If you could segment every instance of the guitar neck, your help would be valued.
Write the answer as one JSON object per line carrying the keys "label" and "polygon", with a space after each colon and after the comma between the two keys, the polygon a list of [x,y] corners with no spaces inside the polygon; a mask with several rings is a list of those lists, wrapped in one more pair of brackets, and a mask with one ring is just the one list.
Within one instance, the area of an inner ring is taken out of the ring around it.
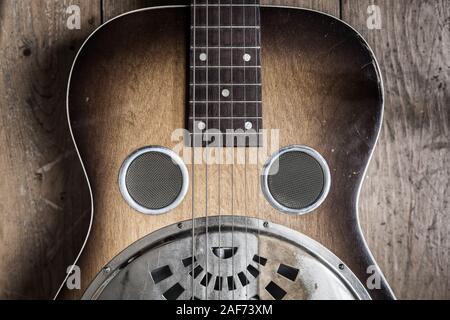
{"label": "guitar neck", "polygon": [[222,141],[222,145],[233,146],[258,146],[262,127],[261,84],[260,17],[260,10],[259,1],[251,0],[193,0],[191,6],[190,68],[190,93],[188,130],[192,133],[197,145],[207,145],[213,139],[217,144],[219,137]]}

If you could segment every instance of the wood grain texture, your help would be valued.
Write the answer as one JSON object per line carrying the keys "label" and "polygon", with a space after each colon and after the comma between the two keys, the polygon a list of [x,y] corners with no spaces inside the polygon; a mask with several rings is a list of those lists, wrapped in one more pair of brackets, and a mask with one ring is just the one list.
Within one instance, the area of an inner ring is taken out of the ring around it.
{"label": "wood grain texture", "polygon": [[[360,214],[368,242],[398,297],[406,299],[450,299],[450,224],[449,187],[450,165],[449,139],[450,115],[450,3],[446,1],[367,1],[343,0],[343,18],[362,32],[373,48],[379,60],[385,81],[386,101],[384,127],[361,195]],[[368,4],[376,3],[381,8],[382,30],[368,30],[366,24]]]}
{"label": "wood grain texture", "polygon": [[[89,1],[0,1],[0,145],[2,149],[0,153],[0,219],[0,299],[51,298],[58,284],[64,279],[66,266],[71,263],[86,233],[86,220],[89,207],[84,179],[70,138],[66,119],[65,104],[66,81],[72,61],[82,41],[100,22],[100,7]],[[81,30],[71,31],[66,28],[66,8],[71,4],[79,4],[83,15]]]}
{"label": "wood grain texture", "polygon": [[340,4],[339,0],[330,0],[326,1],[322,0],[261,0],[261,4],[273,5],[284,6],[290,6],[316,10],[330,14],[336,17],[339,17],[340,11]]}
{"label": "wood grain texture", "polygon": [[[191,1],[171,0],[125,0],[127,1],[119,0],[103,0],[104,16],[105,21],[106,21],[120,14],[130,11],[151,6],[155,6],[184,4],[189,4]],[[340,8],[339,0],[261,0],[259,3],[269,5],[276,5],[300,7],[322,11],[337,17],[339,16]]]}

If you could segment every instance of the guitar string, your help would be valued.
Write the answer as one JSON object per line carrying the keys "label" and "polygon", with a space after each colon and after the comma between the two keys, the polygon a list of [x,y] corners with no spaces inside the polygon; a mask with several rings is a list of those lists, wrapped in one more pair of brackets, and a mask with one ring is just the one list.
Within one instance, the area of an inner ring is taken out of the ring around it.
{"label": "guitar string", "polygon": [[[261,180],[259,174],[259,154],[260,150],[259,146],[260,142],[259,129],[259,110],[260,104],[256,104],[257,130],[256,134],[257,140],[257,148],[256,150],[257,154],[256,177],[258,185]],[[257,222],[258,226],[257,230],[257,247],[258,257],[262,256],[261,255],[260,250],[260,232],[261,228],[260,211],[260,195],[257,187],[257,215],[258,219]],[[261,21],[258,17],[259,7],[257,7],[259,0],[255,0],[255,6],[254,10],[255,26],[261,25]],[[258,55],[262,60],[261,47],[260,40],[258,43],[258,31],[255,27],[255,44],[257,54],[259,45],[259,55]],[[255,83],[258,83],[258,80],[262,81],[262,71],[260,69],[260,77],[258,78],[258,68],[255,72]],[[259,296],[260,279],[257,282],[257,291]],[[258,273],[261,274],[261,268],[259,263],[257,263]],[[258,96],[259,100],[262,100],[262,96]],[[262,64],[261,60],[260,62],[261,66]],[[261,35],[261,31],[259,35]],[[261,277],[258,278],[261,279]]]}
{"label": "guitar string", "polygon": [[[208,222],[208,155],[208,146],[206,146],[206,183],[205,187],[206,201],[205,213],[206,241],[205,247],[206,249],[206,280],[208,283],[208,231],[209,227]],[[232,237],[233,249],[234,247],[234,232],[235,228],[234,223],[234,166],[235,156],[233,153],[232,180]],[[194,40],[194,123],[196,118],[196,84],[195,80],[196,74],[195,70],[196,48],[196,41]],[[206,6],[207,27],[206,36],[206,43],[207,57],[209,57],[209,29],[209,19],[208,15],[209,11],[209,1],[207,1]],[[245,154],[245,188],[246,192],[245,207],[245,215],[247,219],[248,206],[247,201],[247,154]],[[209,126],[209,90],[206,90],[206,113],[207,129]],[[195,239],[195,223],[194,219],[195,211],[193,208],[193,257],[195,253],[194,237]],[[232,11],[233,1],[231,1],[231,8],[230,13],[231,23],[230,27],[231,31],[231,42],[233,46],[233,43],[232,25],[233,21]],[[246,223],[245,227],[246,231],[246,236],[245,243],[246,251],[248,251],[248,237],[247,233],[248,227],[246,218]],[[206,76],[206,84],[208,84],[209,78],[209,60],[207,61]],[[244,106],[245,114],[247,114],[246,93],[244,91]],[[234,114],[234,97],[232,92],[231,107],[232,105],[231,113]],[[219,219],[219,247],[220,247],[221,237],[221,222]],[[195,21],[196,13],[194,9],[194,39],[195,39],[196,30]],[[244,84],[246,80],[246,63],[244,60]],[[233,61],[234,55],[233,48],[231,48],[231,63],[233,67]],[[257,8],[255,7],[255,26],[257,25]],[[244,52],[246,45],[246,34],[244,29]],[[232,274],[234,275],[234,268],[235,263],[233,254],[232,268],[233,268]],[[255,43],[257,44],[257,31],[255,27]],[[231,73],[231,82],[234,83],[234,75]],[[193,295],[194,297],[195,285],[193,281]],[[245,10],[243,10],[243,18],[245,22]],[[259,131],[259,123],[257,123],[257,134]],[[220,199],[219,201],[219,217],[220,219]],[[246,289],[246,295],[248,298],[248,286]],[[257,150],[257,164],[258,162],[259,153]],[[206,298],[208,299],[207,289],[206,285]],[[234,120],[232,115],[233,129],[234,127]],[[220,51],[219,49],[219,65],[220,63]],[[220,25],[219,27],[219,40],[220,38]],[[219,6],[219,18],[220,16],[220,4]],[[256,81],[258,80],[258,76],[256,73]],[[220,180],[219,182],[219,194],[220,192]],[[259,137],[257,135],[257,142],[259,141]],[[246,253],[246,264],[248,263]],[[219,277],[220,275],[220,264],[219,266]],[[219,72],[219,82],[220,80],[220,70]],[[234,289],[233,291],[233,299],[234,297]],[[258,4],[255,0],[255,5]],[[194,154],[194,161],[195,159],[195,151]],[[257,107],[257,114],[259,111]]]}
{"label": "guitar string", "polygon": [[193,44],[192,52],[193,68],[193,120],[191,140],[192,180],[192,265],[191,269],[192,291],[192,300],[196,299],[195,298],[195,283],[194,279],[195,251],[195,191],[195,144],[196,136],[195,138],[196,112],[196,48],[196,12],[197,8],[196,4],[196,0],[194,0],[192,9],[193,11],[193,26],[192,30]]}
{"label": "guitar string", "polygon": [[[219,97],[218,112],[219,119],[218,121],[219,123],[218,128],[221,133],[221,117],[220,119],[221,111],[221,96],[220,92],[221,84],[221,27],[221,0],[219,0],[218,15],[218,44],[219,46],[218,53],[219,71],[218,69]],[[223,160],[222,156],[223,148],[223,137],[220,133],[219,145],[219,149],[220,155],[218,167],[218,209],[219,221],[218,225],[219,231],[219,248],[221,248],[221,187],[221,163]],[[220,284],[219,285],[219,300],[221,300],[222,292],[222,283],[223,279],[221,273],[221,261],[219,258],[219,269],[218,271]]]}
{"label": "guitar string", "polygon": [[[206,269],[205,282],[205,299],[208,300],[208,285],[209,281],[208,268],[208,255],[209,251],[208,240],[208,228],[209,230],[208,221],[208,175],[209,159],[208,155],[209,151],[208,149],[209,141],[210,140],[206,139],[205,148],[206,155],[205,160],[206,161],[205,168],[206,172],[205,191],[205,195],[206,199],[205,203],[205,230],[206,234],[205,241],[205,265]],[[207,0],[206,3],[206,55],[206,93],[206,131],[207,134],[209,130],[209,118],[208,120],[209,112],[209,85],[208,87],[209,79],[209,17],[209,0]]]}
{"label": "guitar string", "polygon": [[[244,143],[244,156],[245,168],[244,166],[245,182],[244,186],[245,192],[244,196],[245,198],[244,204],[245,202],[245,266],[249,265],[248,264],[248,225],[247,194],[247,150]],[[242,58],[244,62],[244,79],[243,83],[246,84],[246,70],[247,62],[244,58],[244,54],[248,53],[247,52],[246,47],[246,36],[247,28],[244,28],[244,45]],[[246,104],[247,96],[246,92],[248,88],[245,86],[243,91],[244,93],[244,115],[247,116],[247,102]],[[244,6],[240,9],[242,10],[243,26],[246,27],[246,7]],[[245,285],[246,300],[248,300],[248,291],[249,285]],[[248,273],[245,267],[245,275],[248,280]],[[250,149],[251,142],[249,138],[249,147]],[[244,126],[244,130],[246,130],[245,125],[246,121],[245,119]],[[245,5],[245,0],[243,2]]]}
{"label": "guitar string", "polygon": [[[235,149],[233,147],[232,151],[233,159],[232,163],[231,176],[231,186],[232,184],[231,193],[231,203],[232,225],[232,250],[234,250],[234,167],[235,169],[234,162],[237,160],[234,153]],[[233,0],[230,0],[230,27],[231,49],[230,53],[232,58],[233,56],[233,13],[232,15],[233,7]],[[235,256],[233,253],[232,258],[232,279],[231,283],[232,295],[234,301],[235,299],[235,287],[234,278],[235,270],[234,266],[235,262]],[[232,128],[234,131],[234,118],[233,120],[234,112],[234,90],[230,90],[231,92],[231,120]],[[231,76],[231,83],[234,84],[233,62],[231,58],[231,66],[230,70]],[[233,136],[233,146],[235,139]]]}

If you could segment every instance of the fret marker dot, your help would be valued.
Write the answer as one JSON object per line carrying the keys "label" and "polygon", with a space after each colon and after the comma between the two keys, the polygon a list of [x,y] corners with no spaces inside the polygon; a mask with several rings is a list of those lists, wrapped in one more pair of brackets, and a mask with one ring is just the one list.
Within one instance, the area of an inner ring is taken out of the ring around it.
{"label": "fret marker dot", "polygon": [[222,96],[225,97],[229,97],[230,95],[230,91],[227,89],[223,89],[222,92]]}
{"label": "fret marker dot", "polygon": [[198,124],[198,129],[202,131],[206,129],[206,125],[203,121],[199,121]]}
{"label": "fret marker dot", "polygon": [[250,130],[254,127],[253,126],[251,122],[246,122],[245,124],[245,128],[246,130]]}
{"label": "fret marker dot", "polygon": [[243,59],[245,62],[249,62],[251,59],[251,58],[250,54],[247,54],[247,53],[243,55]]}
{"label": "fret marker dot", "polygon": [[206,61],[207,59],[207,54],[206,53],[202,53],[199,55],[199,59],[202,61]]}

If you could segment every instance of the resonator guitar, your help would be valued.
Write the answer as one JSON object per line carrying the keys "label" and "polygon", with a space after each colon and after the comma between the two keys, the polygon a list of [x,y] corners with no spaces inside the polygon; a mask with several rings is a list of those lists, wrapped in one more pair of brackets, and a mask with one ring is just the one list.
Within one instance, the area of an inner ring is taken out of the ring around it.
{"label": "resonator guitar", "polygon": [[67,104],[70,127],[91,194],[92,206],[91,226],[76,264],[81,270],[81,290],[61,290],[58,297],[79,299],[246,300],[319,299],[393,299],[393,294],[367,247],[358,220],[358,200],[363,179],[379,133],[383,112],[383,87],[378,64],[368,44],[352,27],[331,16],[311,10],[261,5],[255,0],[192,0],[191,5],[148,8],[127,13],[105,23],[88,38],[78,53],[70,75]]}

